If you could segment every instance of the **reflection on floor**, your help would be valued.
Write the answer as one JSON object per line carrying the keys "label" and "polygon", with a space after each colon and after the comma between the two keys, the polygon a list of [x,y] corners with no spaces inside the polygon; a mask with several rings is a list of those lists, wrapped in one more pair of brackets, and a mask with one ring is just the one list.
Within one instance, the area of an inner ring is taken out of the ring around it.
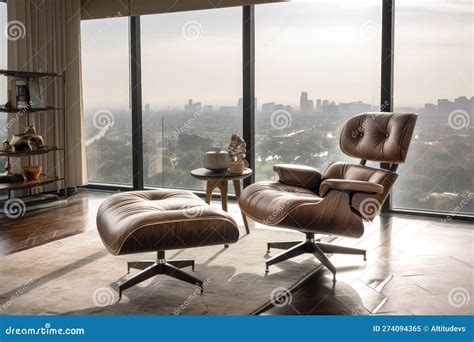
{"label": "reflection on floor", "polygon": [[[440,220],[415,218],[407,216],[383,215],[367,226],[366,232],[360,240],[341,239],[336,243],[368,249],[368,259],[365,263],[359,256],[331,256],[332,261],[338,269],[336,284],[332,283],[332,277],[325,269],[315,274],[291,290],[281,302],[268,305],[258,312],[264,315],[306,314],[317,315],[414,314],[447,314],[462,315],[474,313],[473,293],[474,271],[473,232],[470,225],[462,223],[443,224]],[[95,216],[100,203],[111,194],[98,192],[82,192],[71,197],[65,206],[52,210],[28,212],[22,217],[14,220],[0,219],[0,255],[10,254],[52,241],[69,237],[95,228]],[[238,223],[242,224],[237,204],[231,202],[228,209]],[[263,226],[251,222],[251,229],[262,229]],[[276,270],[280,266],[276,265],[269,268]]]}

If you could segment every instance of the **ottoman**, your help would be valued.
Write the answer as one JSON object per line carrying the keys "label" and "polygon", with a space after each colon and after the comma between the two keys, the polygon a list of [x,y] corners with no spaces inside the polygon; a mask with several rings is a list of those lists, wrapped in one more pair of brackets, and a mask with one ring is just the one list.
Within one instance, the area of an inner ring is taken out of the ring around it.
{"label": "ottoman", "polygon": [[164,252],[168,250],[236,243],[239,237],[239,232],[236,224],[232,217],[225,212],[208,206],[205,202],[191,192],[183,190],[167,189],[156,189],[158,190],[129,192],[116,194],[105,200],[98,210],[97,219],[97,228],[102,241],[109,252],[115,255],[122,255],[136,253],[157,252],[157,261],[150,261],[128,262],[128,270],[134,268],[142,271],[119,284],[119,297],[123,291],[147,279],[159,274],[164,274],[198,286],[202,289],[203,281],[191,274],[185,272],[180,269],[190,265],[194,271],[194,260],[166,260]]}

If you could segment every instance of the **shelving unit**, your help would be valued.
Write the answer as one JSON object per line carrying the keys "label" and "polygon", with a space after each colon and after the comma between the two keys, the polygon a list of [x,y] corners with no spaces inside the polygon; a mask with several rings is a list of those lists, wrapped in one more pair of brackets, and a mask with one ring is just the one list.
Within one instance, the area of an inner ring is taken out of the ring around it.
{"label": "shelving unit", "polygon": [[[32,188],[43,186],[57,182],[61,182],[63,187],[58,190],[64,190],[64,197],[67,198],[67,171],[66,167],[67,131],[67,116],[65,110],[66,105],[65,90],[65,76],[64,72],[61,74],[45,72],[30,72],[10,70],[4,70],[0,69],[0,75],[12,79],[16,79],[28,81],[33,79],[54,78],[60,79],[63,90],[62,108],[58,108],[51,106],[47,106],[40,108],[11,108],[0,105],[0,113],[19,113],[26,115],[28,127],[32,119],[29,117],[35,113],[51,113],[52,115],[59,111],[63,116],[63,147],[51,146],[46,146],[41,149],[30,151],[22,151],[8,152],[0,150],[0,157],[6,157],[9,163],[11,158],[20,158],[27,157],[30,165],[32,157],[49,153],[54,153],[55,175],[50,175],[42,174],[38,180],[25,180],[18,182],[4,183],[0,183],[0,190],[4,190],[8,191],[8,198],[11,198],[11,191],[15,190],[30,189],[30,196]],[[64,177],[59,176],[61,164],[63,167]],[[54,82],[52,86],[56,87],[58,83]]]}

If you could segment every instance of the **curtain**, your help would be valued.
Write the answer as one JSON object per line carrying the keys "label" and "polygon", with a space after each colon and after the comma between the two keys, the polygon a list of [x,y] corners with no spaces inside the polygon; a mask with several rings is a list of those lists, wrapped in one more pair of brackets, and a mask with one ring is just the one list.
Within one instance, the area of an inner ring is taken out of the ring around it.
{"label": "curtain", "polygon": [[[12,70],[52,72],[65,75],[65,93],[63,93],[63,78],[49,78],[44,80],[46,100],[47,105],[65,109],[66,120],[67,124],[64,131],[64,117],[61,111],[30,114],[30,123],[35,125],[37,132],[43,136],[46,145],[64,147],[64,134],[66,138],[66,149],[67,187],[81,186],[87,183],[87,178],[85,160],[84,128],[82,99],[80,29],[81,4],[80,0],[7,0],[8,23],[17,27],[17,33],[12,32],[12,36],[8,41],[8,68]],[[64,173],[62,152],[52,152],[34,158],[33,162],[42,165],[43,173],[53,174],[63,177]],[[9,120],[9,135],[23,132],[27,126],[27,115],[11,114]],[[25,165],[24,160],[13,166],[13,171],[21,173],[20,164]],[[50,190],[63,187],[60,182],[55,185],[42,188]]]}

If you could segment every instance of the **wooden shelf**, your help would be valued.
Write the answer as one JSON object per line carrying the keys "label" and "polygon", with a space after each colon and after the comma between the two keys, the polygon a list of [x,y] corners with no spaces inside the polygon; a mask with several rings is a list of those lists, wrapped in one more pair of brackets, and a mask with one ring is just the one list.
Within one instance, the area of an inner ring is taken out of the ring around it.
{"label": "wooden shelf", "polygon": [[17,190],[30,188],[45,185],[59,181],[65,180],[63,179],[65,178],[54,177],[43,175],[42,174],[38,180],[25,180],[20,182],[8,183],[0,183],[0,190]]}
{"label": "wooden shelf", "polygon": [[0,69],[0,75],[9,76],[7,77],[28,78],[35,78],[56,77],[62,77],[62,75],[54,73],[44,72],[34,72],[24,71],[8,70]]}
{"label": "wooden shelf", "polygon": [[[64,123],[63,127],[56,127],[54,140],[59,140],[58,145],[63,147],[53,146],[38,150],[32,151],[7,152],[0,150],[0,157],[14,158],[34,156],[35,155],[43,155],[52,151],[60,151],[65,152],[67,145],[67,116],[66,114],[67,102],[66,98],[62,98],[61,103],[56,106],[48,106],[45,102],[41,108],[33,108],[29,107],[21,108],[17,108],[18,104],[15,100],[17,98],[16,88],[18,90],[17,79],[30,80],[38,80],[48,78],[58,78],[58,82],[55,82],[55,86],[52,96],[57,94],[56,87],[61,87],[63,96],[66,92],[65,71],[59,73],[11,70],[0,69],[0,78],[4,75],[11,84],[11,95],[13,108],[7,108],[3,105],[0,105],[0,113],[17,113],[17,116],[25,115],[28,119],[28,126],[30,123],[30,118],[34,117],[36,112],[40,115],[62,114],[64,119]],[[39,179],[34,181],[30,180],[24,180],[19,182],[7,183],[0,183],[0,190],[8,190],[8,197],[10,198],[10,190],[16,190],[27,189],[63,181],[57,184],[57,190],[63,190],[67,199],[67,192],[66,184],[67,174],[67,156],[64,152],[64,158],[58,158],[55,154],[54,163],[55,172],[51,172],[51,176],[47,175],[41,175]],[[61,166],[64,174],[60,175],[58,173]],[[58,136],[61,132],[61,130],[64,130],[62,139]],[[44,88],[45,94],[50,91]]]}
{"label": "wooden shelf", "polygon": [[40,108],[9,108],[2,106],[0,106],[0,112],[11,113],[23,112],[25,113],[42,112],[58,110],[62,110],[62,108],[56,108],[51,106]]}
{"label": "wooden shelf", "polygon": [[18,157],[22,157],[34,155],[39,155],[48,153],[52,151],[60,151],[64,150],[64,148],[60,148],[53,146],[55,147],[44,147],[46,148],[31,151],[27,151],[9,152],[1,151],[0,149],[0,157],[8,157],[13,158]]}

